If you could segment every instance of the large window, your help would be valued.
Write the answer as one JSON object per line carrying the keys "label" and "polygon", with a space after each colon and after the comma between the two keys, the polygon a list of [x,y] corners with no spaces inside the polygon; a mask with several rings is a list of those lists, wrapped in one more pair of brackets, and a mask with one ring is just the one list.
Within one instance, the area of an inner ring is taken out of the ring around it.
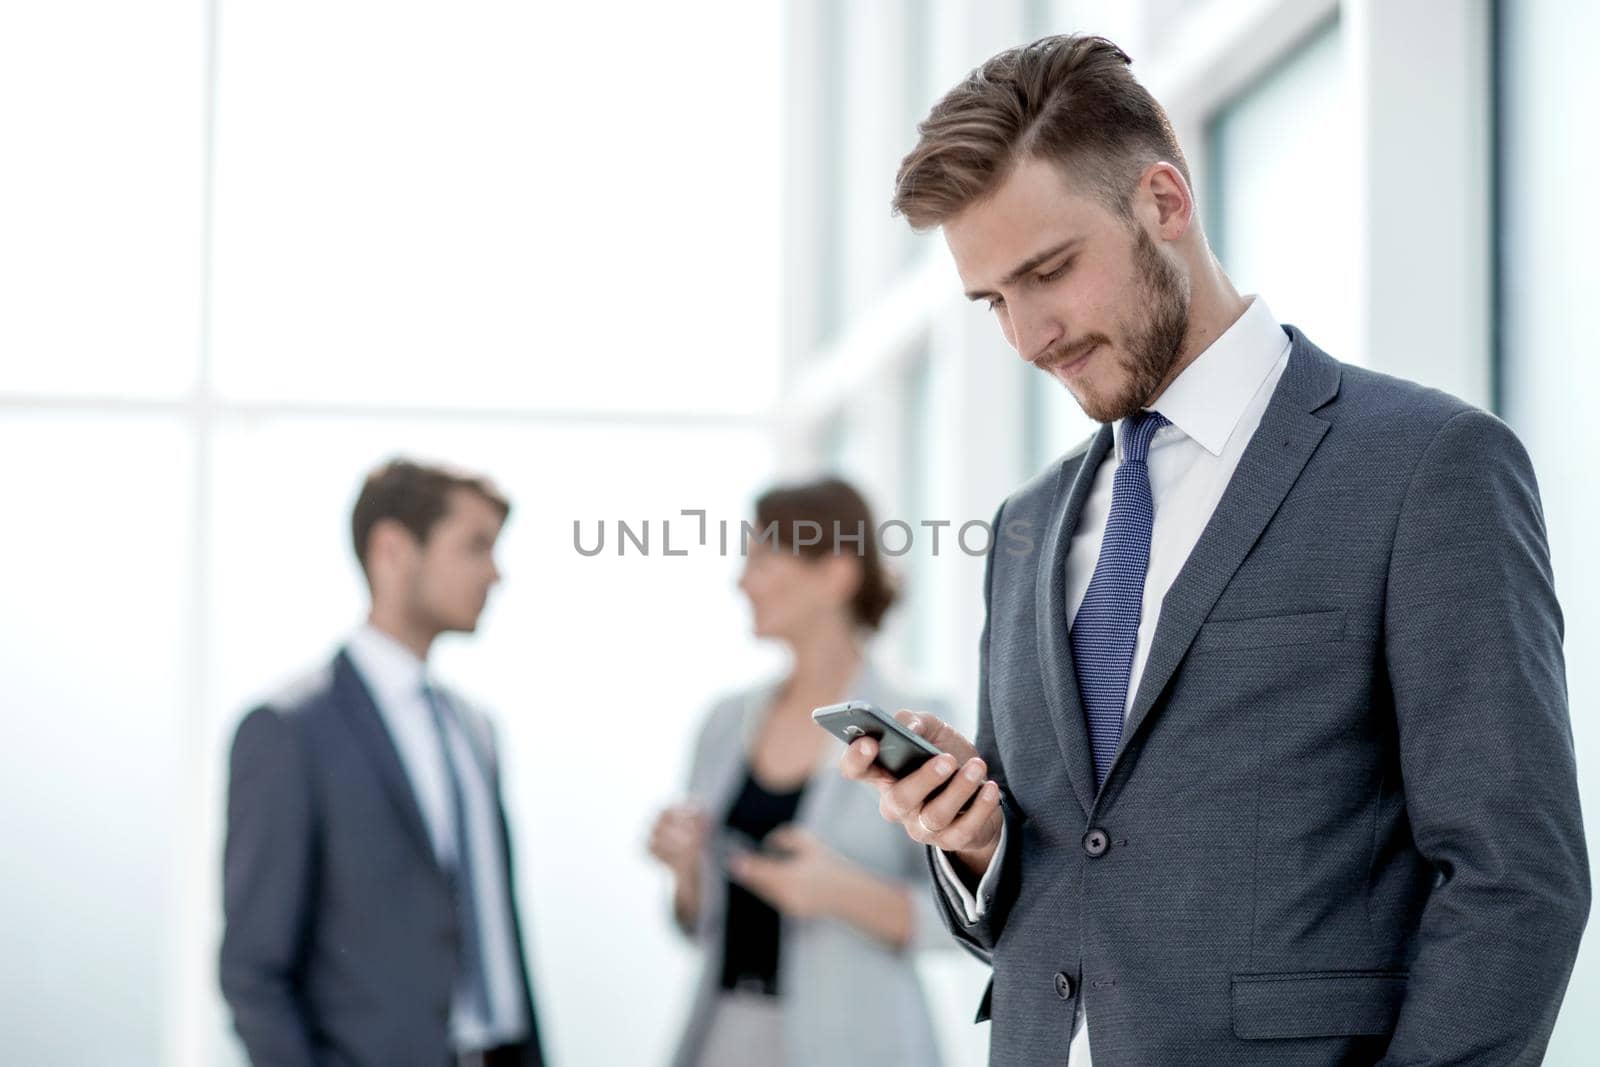
{"label": "large window", "polygon": [[6,878],[0,896],[6,919],[0,926],[0,997],[7,1003],[8,1060],[21,1064],[169,1063],[163,1052],[183,926],[180,877],[191,818],[184,760],[199,748],[188,735],[194,669],[192,639],[195,442],[178,421],[162,415],[8,411],[0,424],[0,445],[9,502],[0,543],[0,582],[7,608],[0,616],[0,674],[8,742],[0,748],[0,819],[7,828]]}
{"label": "large window", "polygon": [[201,0],[174,0],[136,5],[86,0],[45,4],[9,4],[0,9],[0,138],[5,146],[5,194],[0,200],[0,287],[0,393],[178,398],[193,385],[198,361],[197,292],[202,253],[204,64]]}
{"label": "large window", "polygon": [[792,168],[805,179],[794,186],[795,195],[813,205],[816,227],[805,236],[807,250],[793,266],[811,297],[798,312],[808,319],[796,332],[801,348],[792,354],[803,359],[837,342],[874,307],[907,267],[929,252],[930,242],[890,214],[894,175],[901,158],[916,144],[916,125],[947,86],[947,72],[942,64],[939,11],[923,0],[854,5],[838,0],[815,0],[801,18],[810,34],[806,62],[825,77],[801,80],[807,85],[803,106],[790,109],[808,115],[814,126],[802,139],[810,155]]}
{"label": "large window", "polygon": [[[438,670],[498,716],[530,957],[553,1059],[575,1065],[655,1062],[677,1034],[694,961],[667,920],[667,884],[643,847],[655,808],[680,796],[690,741],[711,698],[773,669],[773,654],[754,645],[734,581],[741,560],[699,540],[695,509],[735,527],[775,464],[766,418],[777,383],[777,13],[767,4],[574,6],[180,1],[136,5],[78,0],[0,9],[0,126],[10,163],[0,210],[0,454],[10,501],[0,533],[0,673],[9,743],[0,747],[1,813],[12,857],[0,895],[8,1063],[205,1067],[241,1062],[216,985],[225,758],[233,727],[245,709],[328,657],[364,614],[364,588],[349,545],[349,510],[364,470],[397,451],[486,471],[515,503],[499,554],[505,577],[476,636],[440,642]],[[615,1026],[616,975],[633,973],[654,993],[631,1004],[628,1026]],[[619,555],[618,522],[649,531],[650,552]],[[600,775],[584,738],[622,731]],[[606,549],[591,559],[574,549],[574,522],[589,546],[604,526]]]}
{"label": "large window", "polygon": [[[287,0],[228,6],[218,42],[213,344],[217,387],[228,397],[556,409],[760,411],[776,387],[777,287],[751,289],[741,279],[769,277],[776,268],[776,135],[771,118],[776,75],[752,62],[777,48],[775,16],[716,3],[693,14],[659,5],[627,4],[627,33],[617,33],[617,5],[567,6],[557,15],[538,5],[367,4]],[[726,35],[741,41],[718,62],[668,54],[702,38],[708,50]],[[744,82],[748,91],[724,94],[730,82]],[[704,106],[719,98],[714,122]]]}
{"label": "large window", "polygon": [[1352,330],[1351,308],[1356,293],[1357,209],[1353,114],[1346,81],[1339,22],[1324,26],[1215,116],[1208,130],[1207,233],[1220,260],[1240,292],[1261,294],[1281,322],[1301,327],[1312,341],[1343,361],[1365,362]]}

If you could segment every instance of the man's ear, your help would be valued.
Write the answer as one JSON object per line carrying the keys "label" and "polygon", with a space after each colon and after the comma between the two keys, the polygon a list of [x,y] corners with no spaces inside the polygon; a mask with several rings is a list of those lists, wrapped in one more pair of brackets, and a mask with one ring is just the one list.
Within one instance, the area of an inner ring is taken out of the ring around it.
{"label": "man's ear", "polygon": [[1135,215],[1149,215],[1143,220],[1152,225],[1161,239],[1170,241],[1178,239],[1187,231],[1192,221],[1195,207],[1192,192],[1180,171],[1170,163],[1156,162],[1147,167],[1141,178],[1136,194]]}
{"label": "man's ear", "polygon": [[387,573],[398,567],[404,567],[416,554],[421,547],[409,530],[396,519],[384,518],[376,521],[371,529],[368,540],[368,570],[374,573]]}

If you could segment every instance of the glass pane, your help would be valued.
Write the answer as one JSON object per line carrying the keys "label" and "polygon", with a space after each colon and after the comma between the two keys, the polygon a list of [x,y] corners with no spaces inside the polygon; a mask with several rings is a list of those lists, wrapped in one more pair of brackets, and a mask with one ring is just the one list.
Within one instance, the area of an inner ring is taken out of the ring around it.
{"label": "glass pane", "polygon": [[873,468],[866,438],[853,410],[845,409],[827,419],[820,428],[819,450],[823,471],[835,473],[859,485],[867,484],[871,477]]}
{"label": "glass pane", "polygon": [[[934,587],[942,561],[933,554],[930,533],[936,528],[940,535],[940,553],[952,557],[956,550],[951,543],[960,521],[941,513],[937,442],[939,430],[935,367],[925,338],[903,373],[901,392],[905,407],[899,478],[904,504],[901,514],[877,516],[880,523],[896,518],[910,525],[917,536],[910,552],[896,560],[896,566],[905,576],[903,602],[898,609],[902,616],[905,647],[904,660],[926,684],[947,686],[949,679],[936,649],[937,601]],[[924,528],[922,522],[954,521],[954,527]],[[897,547],[901,535],[893,532],[888,536]]]}
{"label": "glass pane", "polygon": [[724,1],[688,6],[642,3],[574,5],[281,1],[230,5],[220,25],[214,335],[218,387],[231,396],[524,408],[760,410],[774,395],[778,338],[778,6]]}
{"label": "glass pane", "polygon": [[851,36],[847,29],[848,9],[842,0],[816,0],[819,48],[816,78],[818,136],[815,141],[820,147],[812,163],[820,195],[817,202],[821,217],[818,221],[816,315],[811,338],[814,349],[833,339],[845,324],[847,298],[849,233],[847,229],[844,196],[850,174],[847,97]]}
{"label": "glass pane", "polygon": [[1058,28],[1058,18],[1053,0],[1023,0],[1023,19],[1024,35],[1029,41],[1057,32],[1061,32]]}
{"label": "glass pane", "polygon": [[[936,22],[938,11],[923,0],[902,0],[901,61],[904,65],[901,89],[903,104],[896,135],[901,158],[916,145],[917,127],[949,86],[934,83],[938,40]],[[901,242],[900,267],[906,267],[931,254],[943,252],[931,233],[916,233],[901,219],[897,219]],[[881,188],[889,185],[889,176],[882,176],[877,183]]]}
{"label": "glass pane", "polygon": [[1208,236],[1239,292],[1261,294],[1281,322],[1295,325],[1336,358],[1360,363],[1365,355],[1355,344],[1349,311],[1355,296],[1356,185],[1354,129],[1338,23],[1331,23],[1218,115],[1209,130],[1211,167]]}
{"label": "glass pane", "polygon": [[0,902],[7,919],[0,927],[0,1000],[5,1006],[6,1063],[160,1065],[171,1061],[163,1034],[180,931],[181,880],[211,876],[211,870],[179,870],[192,788],[183,759],[190,734],[190,596],[192,450],[188,436],[168,420],[11,414],[0,425],[0,455],[4,455],[10,509],[0,535],[0,584],[7,608],[0,616],[0,673],[7,740],[0,748],[0,824],[6,827],[7,864]]}
{"label": "glass pane", "polygon": [[[749,639],[747,606],[735,588],[739,523],[773,467],[769,437],[755,429],[653,429],[629,426],[542,427],[333,420],[273,420],[228,426],[219,432],[214,485],[216,684],[211,703],[220,747],[249,703],[326,658],[364,615],[364,591],[349,543],[349,510],[366,469],[399,449],[488,472],[508,492],[514,509],[498,552],[504,577],[474,638],[444,638],[436,656],[442,674],[497,715],[507,769],[507,804],[518,848],[520,893],[541,1013],[555,1062],[597,1064],[652,1063],[678,1035],[696,961],[667,920],[667,883],[643,848],[655,809],[681,795],[691,741],[711,698],[775,670],[776,654]],[[628,1026],[616,1026],[616,975],[646,975],[653,993],[631,1005]],[[618,546],[618,519],[639,537],[649,522],[649,555]],[[605,551],[588,558],[574,548],[573,520],[580,520],[584,548],[593,548],[604,521]],[[683,509],[707,510],[707,544],[699,544],[699,519],[680,515]],[[729,556],[719,554],[721,521],[729,523]]]}
{"label": "glass pane", "polygon": [[197,0],[139,3],[64,1],[0,5],[0,139],[7,158],[0,221],[0,392],[173,396],[190,389],[197,371],[203,207],[204,4]]}
{"label": "glass pane", "polygon": [[[1593,548],[1600,523],[1600,500],[1593,490],[1593,464],[1600,451],[1600,425],[1586,408],[1600,392],[1600,365],[1594,357],[1592,307],[1600,276],[1593,250],[1600,244],[1600,206],[1591,194],[1570,195],[1574,176],[1587,176],[1600,167],[1600,146],[1592,135],[1593,116],[1600,112],[1600,72],[1593,60],[1593,42],[1600,39],[1600,6],[1544,0],[1500,4],[1502,79],[1500,156],[1502,217],[1500,287],[1504,414],[1528,447],[1537,473],[1565,625],[1569,698],[1581,788],[1588,821],[1590,856],[1600,855],[1600,832],[1593,814],[1600,806],[1600,729],[1592,710],[1600,700],[1600,669],[1591,650],[1600,647],[1600,565]],[[1584,940],[1548,1050],[1548,1064],[1588,1063],[1600,1038],[1600,1017],[1582,1008],[1600,1003],[1600,938]]]}

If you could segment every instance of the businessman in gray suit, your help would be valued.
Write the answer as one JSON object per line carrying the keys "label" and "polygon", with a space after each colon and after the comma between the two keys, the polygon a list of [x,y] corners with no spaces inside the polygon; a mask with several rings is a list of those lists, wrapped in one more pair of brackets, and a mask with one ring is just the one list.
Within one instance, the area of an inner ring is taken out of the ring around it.
{"label": "businessman in gray suit", "polygon": [[396,460],[369,474],[351,516],[354,547],[372,592],[370,615],[329,665],[244,717],[232,747],[224,873],[225,932],[220,955],[221,984],[246,1051],[256,1067],[539,1067],[544,1063],[522,947],[496,746],[489,720],[439,683],[425,662],[434,639],[446,631],[472,632],[499,575],[492,553],[510,505],[489,482],[456,471]]}
{"label": "businessman in gray suit", "polygon": [[1561,626],[1534,474],[1517,438],[1496,418],[1440,392],[1340,363],[1229,283],[1202,235],[1185,162],[1167,119],[1110,41],[1069,35],[995,56],[936,104],[897,177],[896,207],[916,229],[941,227],[969,297],[986,302],[1017,354],[1059,380],[1103,428],[999,507],[987,566],[976,745],[930,715],[901,715],[947,753],[897,783],[872,765],[873,743],[860,740],[842,758],[843,773],[880,789],[880,812],[928,848],[938,903],[953,934],[994,968],[979,1018],[992,1018],[992,1064],[1157,1065],[1537,1065],[1554,1024],[1591,903],[1565,688]]}

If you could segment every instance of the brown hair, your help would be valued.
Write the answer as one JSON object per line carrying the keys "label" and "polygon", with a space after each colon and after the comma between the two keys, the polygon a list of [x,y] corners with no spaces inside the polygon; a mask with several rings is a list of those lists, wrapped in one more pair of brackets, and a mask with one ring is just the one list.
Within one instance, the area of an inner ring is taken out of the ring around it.
{"label": "brown hair", "polygon": [[499,511],[503,522],[510,514],[510,502],[487,478],[443,467],[423,465],[403,458],[394,458],[382,464],[367,475],[352,514],[352,535],[355,552],[365,573],[370,535],[377,522],[383,519],[397,520],[421,543],[426,541],[431,529],[448,511],[450,493],[462,488],[481,496]]}
{"label": "brown hair", "polygon": [[876,523],[864,498],[853,486],[839,478],[831,477],[810,482],[774,488],[762,494],[756,502],[756,536],[765,537],[770,530],[775,547],[812,560],[844,552],[847,544],[861,562],[861,580],[849,605],[855,622],[875,631],[898,596],[895,584],[883,563],[878,544]]}
{"label": "brown hair", "polygon": [[1131,59],[1113,42],[1097,36],[1059,34],[997,54],[947,93],[918,126],[919,141],[900,164],[892,208],[917,230],[933,228],[996,191],[1020,160],[1036,158],[1057,162],[1067,177],[1125,217],[1130,215],[1131,196],[1139,175],[1151,162],[1169,161],[1190,181],[1188,168],[1165,111],[1128,70]]}

